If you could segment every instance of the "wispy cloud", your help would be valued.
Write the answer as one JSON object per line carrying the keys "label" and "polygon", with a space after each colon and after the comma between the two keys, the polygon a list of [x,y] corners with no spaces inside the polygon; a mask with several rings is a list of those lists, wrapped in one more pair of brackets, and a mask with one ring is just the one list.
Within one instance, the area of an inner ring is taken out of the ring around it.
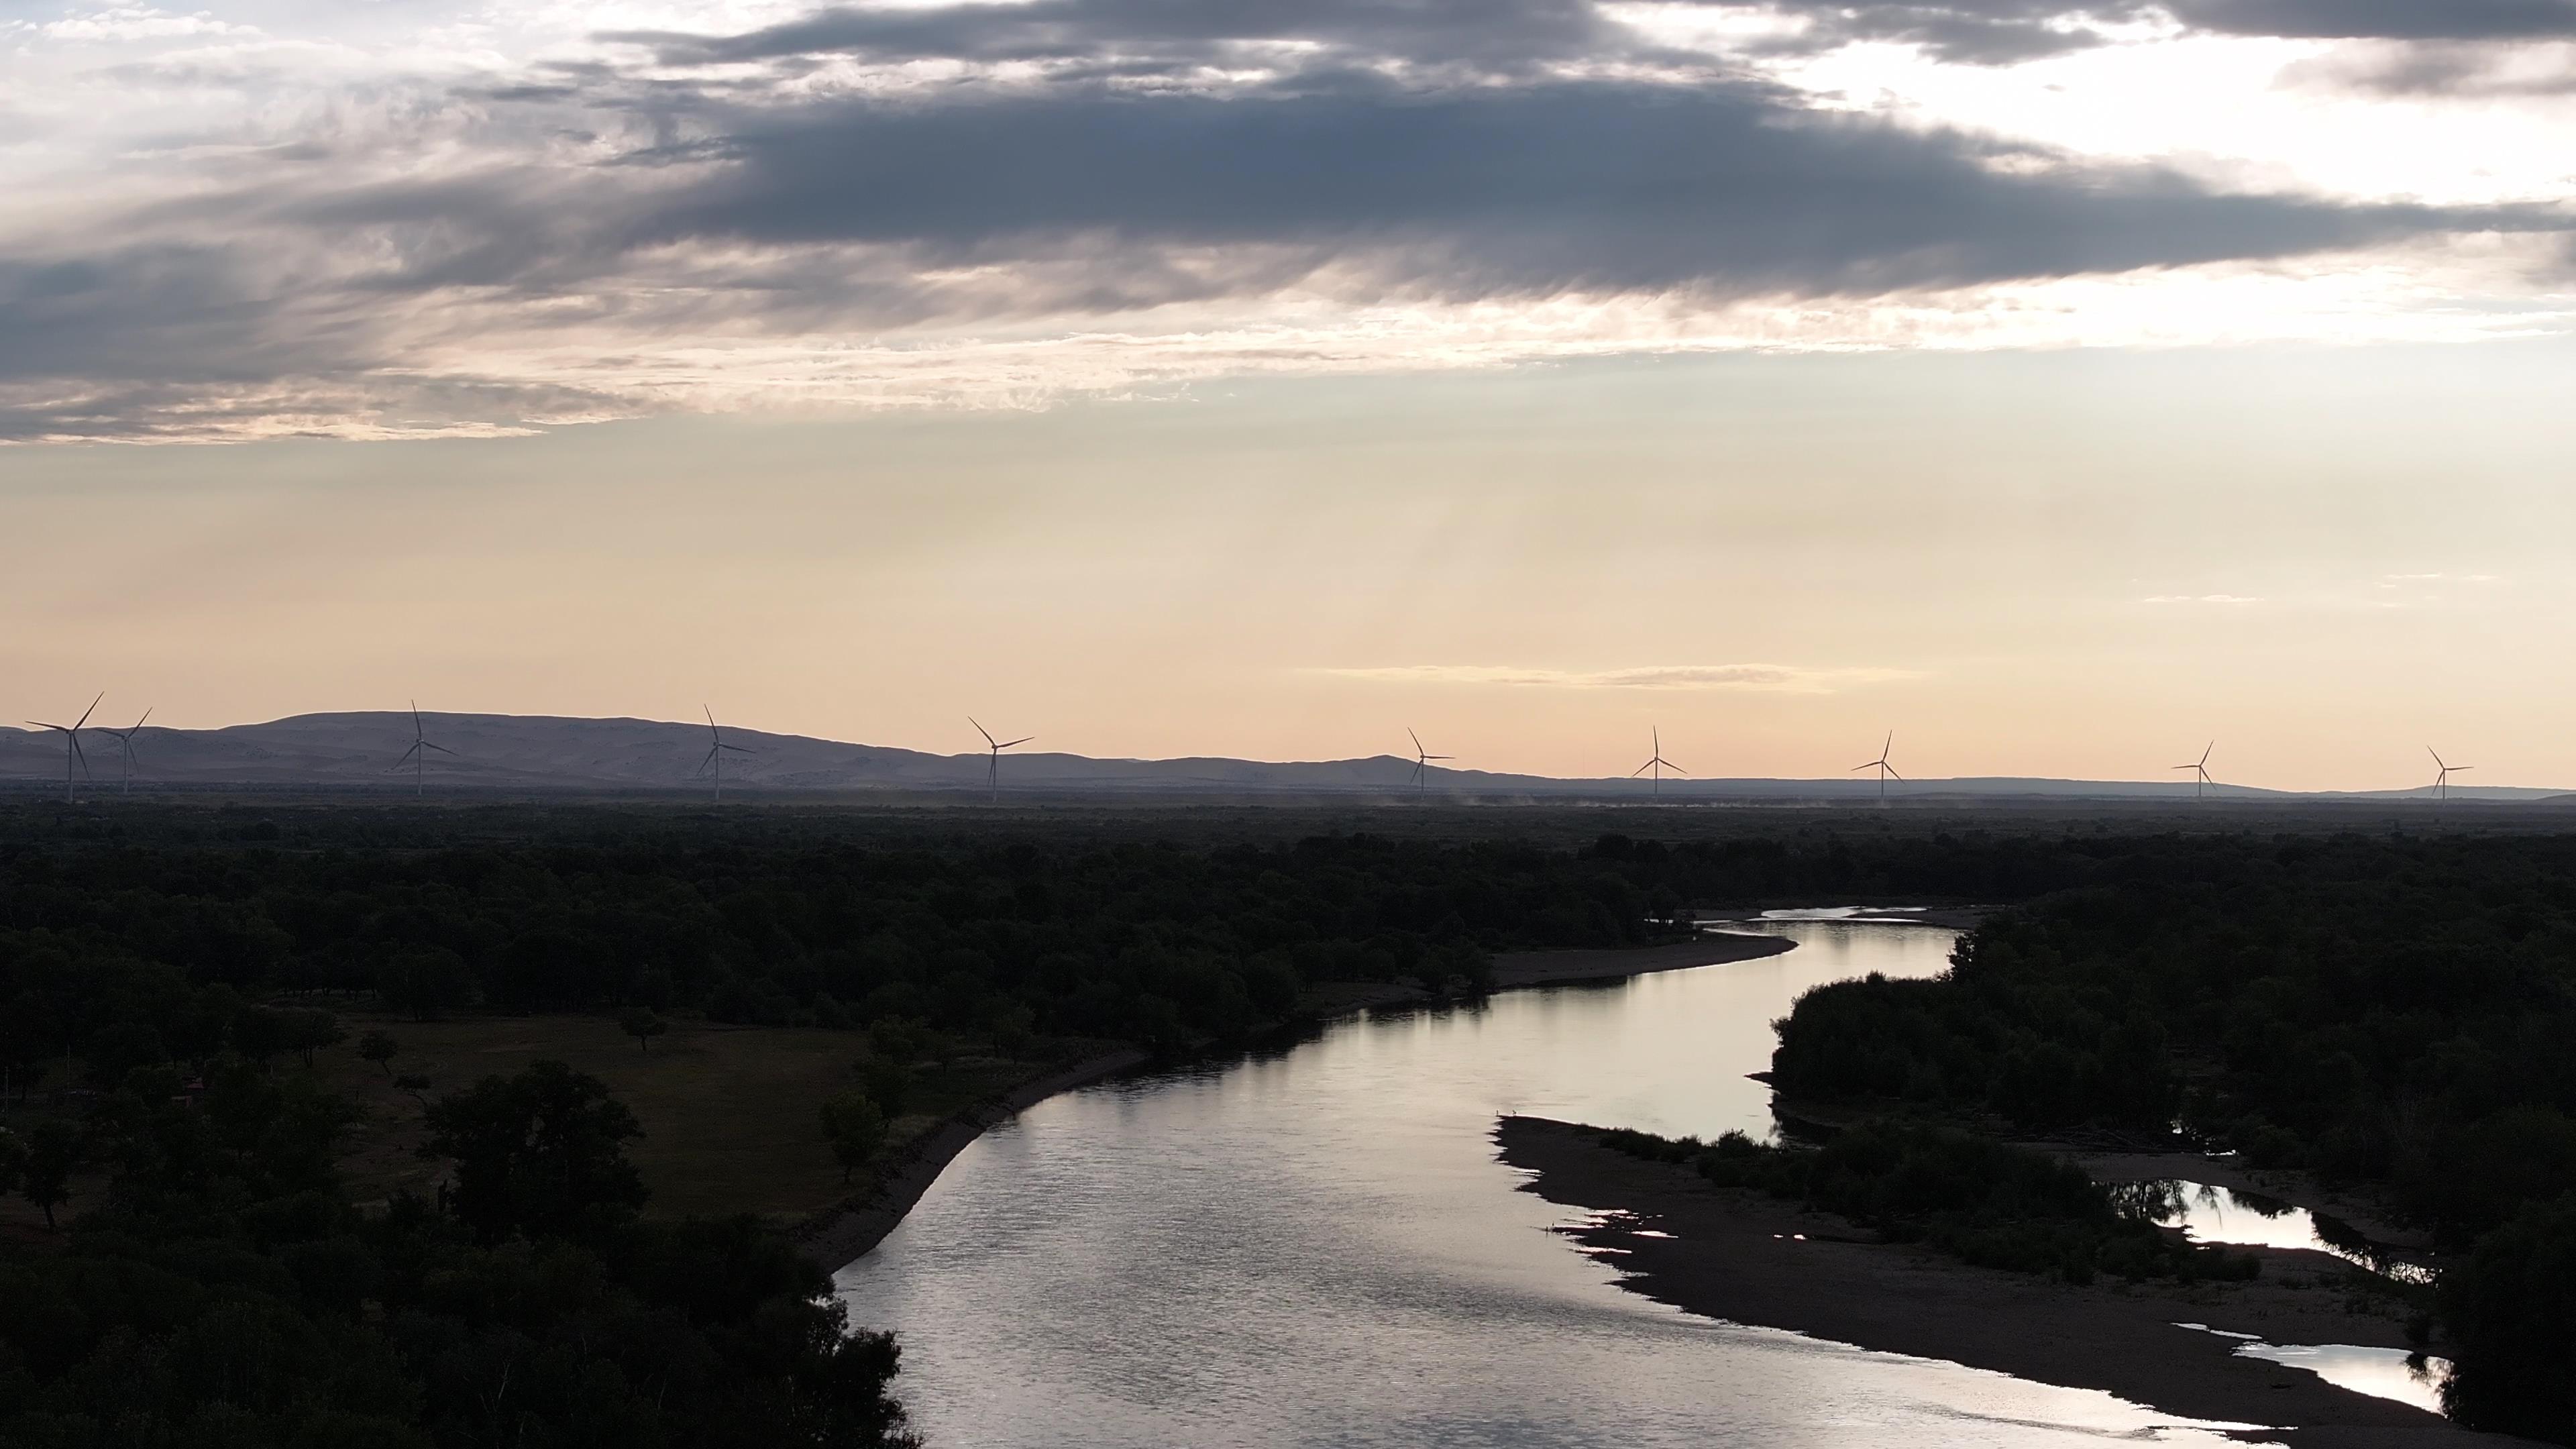
{"label": "wispy cloud", "polygon": [[1588,671],[1516,666],[1426,664],[1391,666],[1321,668],[1310,672],[1340,678],[1395,683],[1587,690],[1738,690],[1812,694],[1832,693],[1840,689],[1923,677],[1919,671],[1868,667],[1807,667],[1760,663],[1701,665],[1671,665]]}
{"label": "wispy cloud", "polygon": [[2261,604],[2267,601],[2261,596],[2244,596],[2222,593],[2196,595],[2171,594],[2146,596],[2139,602],[2151,605],[2181,605],[2246,606]]}

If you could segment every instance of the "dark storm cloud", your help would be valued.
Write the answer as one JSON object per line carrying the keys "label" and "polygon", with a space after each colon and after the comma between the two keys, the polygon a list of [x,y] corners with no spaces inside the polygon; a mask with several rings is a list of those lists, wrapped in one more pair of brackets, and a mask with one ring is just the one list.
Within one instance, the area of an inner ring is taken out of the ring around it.
{"label": "dark storm cloud", "polygon": [[639,220],[638,241],[718,237],[766,243],[890,242],[965,253],[1024,236],[1077,234],[1152,247],[1304,242],[1340,255],[1373,253],[1385,281],[1449,296],[1685,287],[1821,295],[2282,256],[2446,229],[2537,223],[2509,215],[2217,194],[2147,167],[2010,174],[1976,141],[1867,121],[1790,117],[1757,87],[1641,88],[1563,83],[1413,97],[1370,87],[1262,98],[1053,96],[931,108],[831,107],[732,128],[729,165],[699,189]]}

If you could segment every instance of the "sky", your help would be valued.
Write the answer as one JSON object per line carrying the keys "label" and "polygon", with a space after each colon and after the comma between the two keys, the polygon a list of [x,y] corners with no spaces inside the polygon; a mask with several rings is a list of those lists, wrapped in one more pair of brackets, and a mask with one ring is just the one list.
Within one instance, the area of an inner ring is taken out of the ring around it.
{"label": "sky", "polygon": [[1779,1],[1750,5],[1529,0],[1023,0],[886,4],[245,0],[202,8],[0,0],[0,711],[49,719],[105,688],[103,718],[207,726],[315,710],[389,707],[686,718],[944,751],[977,745],[964,716],[1082,754],[1328,758],[1402,750],[1408,726],[1467,766],[1558,774],[1625,773],[1650,747],[1697,775],[1843,774],[1892,730],[1907,774],[2151,778],[2212,742],[2219,777],[2284,788],[2386,788],[2430,780],[2429,744],[2492,784],[2576,785],[2570,551],[2576,516],[2576,0]]}

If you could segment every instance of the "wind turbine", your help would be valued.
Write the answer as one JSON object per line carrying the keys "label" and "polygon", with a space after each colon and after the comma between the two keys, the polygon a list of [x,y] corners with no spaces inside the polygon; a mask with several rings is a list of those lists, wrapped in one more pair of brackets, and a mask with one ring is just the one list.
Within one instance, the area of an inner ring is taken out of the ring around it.
{"label": "wind turbine", "polygon": [[76,798],[72,771],[74,760],[77,760],[82,777],[90,775],[85,755],[78,743],[77,736],[103,696],[103,690],[73,726],[67,726],[31,720],[26,723],[42,729],[59,731],[65,734],[67,743],[66,770],[66,801],[71,804]]}
{"label": "wind turbine", "polygon": [[2435,784],[2440,799],[2447,801],[2447,782],[2449,774],[2469,771],[2475,767],[2467,766],[2450,767],[2428,744],[2428,752],[2436,761],[2439,772]]}
{"label": "wind turbine", "polygon": [[1686,771],[1664,759],[1660,753],[1659,726],[1653,732],[1653,753],[1648,761],[1632,773],[1631,778],[1646,774],[1649,769],[1654,771],[1654,793],[1659,796],[1661,774],[1664,769],[1671,769],[1678,775],[1687,775]]}
{"label": "wind turbine", "polygon": [[722,780],[722,758],[727,753],[752,753],[746,748],[724,743],[720,730],[713,719],[710,707],[702,705],[711,731],[711,745],[708,754],[703,758],[697,774],[704,777],[712,766],[713,772],[713,798],[720,803]]}
{"label": "wind turbine", "polygon": [[2195,800],[2202,798],[2203,787],[2216,788],[2214,779],[2205,768],[2207,761],[2214,749],[2214,739],[2205,749],[2203,754],[2197,761],[2170,767],[2175,770],[2195,771]]}
{"label": "wind turbine", "polygon": [[131,776],[134,760],[132,738],[143,726],[153,709],[148,707],[136,725],[121,731],[102,727],[102,732],[107,733],[118,740],[121,748],[123,765],[120,794],[130,794]]}
{"label": "wind turbine", "polygon": [[437,744],[427,741],[421,716],[415,700],[410,703],[415,725],[415,742],[391,769],[396,773],[407,764],[414,768],[416,779],[416,798],[425,796],[425,766],[427,753],[433,750],[457,759],[455,752]]}
{"label": "wind turbine", "polygon": [[1028,742],[1035,737],[1023,737],[1009,741],[998,741],[970,716],[970,722],[987,741],[991,757],[988,767],[988,787],[993,802],[998,802],[998,765],[1000,752]]}
{"label": "wind turbine", "polygon": [[1412,780],[1418,796],[1425,790],[1427,782],[1427,764],[1436,761],[1449,761],[1455,757],[1428,753],[1416,733],[1408,726],[1408,734],[1414,744],[1417,756],[1416,767]]}
{"label": "wind turbine", "polygon": [[1874,770],[1878,772],[1879,797],[1883,803],[1886,794],[1885,787],[1888,779],[1892,777],[1902,781],[1903,777],[1888,763],[1892,750],[1892,730],[1883,744],[1881,754],[1872,761],[1853,767],[1854,772]]}

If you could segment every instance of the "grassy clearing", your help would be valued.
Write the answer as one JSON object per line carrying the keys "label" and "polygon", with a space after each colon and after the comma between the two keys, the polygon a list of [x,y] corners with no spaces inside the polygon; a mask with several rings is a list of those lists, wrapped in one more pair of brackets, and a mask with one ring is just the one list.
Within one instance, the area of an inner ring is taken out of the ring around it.
{"label": "grassy clearing", "polygon": [[[824,1029],[743,1027],[677,1019],[645,1052],[609,1018],[576,1014],[422,1022],[349,1012],[349,1041],[318,1054],[314,1070],[363,1108],[347,1163],[355,1197],[369,1201],[403,1187],[431,1194],[441,1166],[415,1155],[422,1136],[422,1104],[394,1087],[386,1071],[357,1057],[355,1043],[368,1030],[384,1030],[400,1044],[390,1074],[428,1076],[430,1098],[541,1059],[559,1060],[602,1079],[635,1114],[646,1133],[630,1152],[654,1195],[648,1212],[659,1217],[745,1212],[794,1219],[836,1202],[850,1191],[822,1135],[818,1115],[823,1099],[859,1083],[852,1066],[868,1049],[865,1035]],[[1046,1041],[1026,1060],[963,1055],[915,1064],[905,1113],[893,1122],[886,1150],[890,1154],[949,1114],[1082,1054],[1094,1044]],[[280,1072],[305,1070],[282,1059]]]}

